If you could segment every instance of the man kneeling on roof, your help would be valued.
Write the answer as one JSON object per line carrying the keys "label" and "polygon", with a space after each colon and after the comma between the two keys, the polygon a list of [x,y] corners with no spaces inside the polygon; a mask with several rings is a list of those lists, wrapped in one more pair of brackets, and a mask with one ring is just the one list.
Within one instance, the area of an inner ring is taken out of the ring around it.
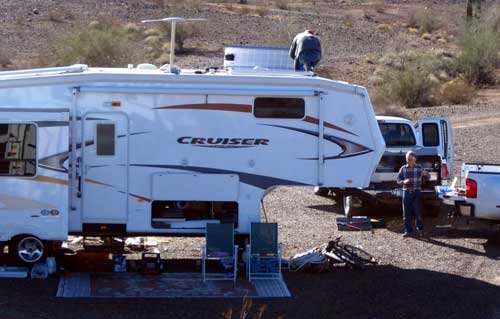
{"label": "man kneeling on roof", "polygon": [[296,71],[314,71],[314,68],[320,60],[322,55],[321,46],[319,38],[316,36],[316,32],[313,30],[305,30],[304,32],[297,34],[293,40],[292,44],[290,48],[290,56],[293,60],[294,58],[295,68]]}

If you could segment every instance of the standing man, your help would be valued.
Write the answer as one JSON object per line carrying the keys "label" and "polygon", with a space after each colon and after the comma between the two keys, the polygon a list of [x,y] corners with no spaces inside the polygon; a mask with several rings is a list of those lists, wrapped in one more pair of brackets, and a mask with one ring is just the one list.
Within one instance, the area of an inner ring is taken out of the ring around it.
{"label": "standing man", "polygon": [[313,71],[315,66],[320,60],[322,55],[321,46],[319,38],[314,34],[317,33],[313,30],[305,30],[304,32],[297,34],[293,40],[289,53],[291,58],[294,59],[295,67],[295,71]]}
{"label": "standing man", "polygon": [[400,168],[397,178],[397,183],[403,187],[403,196],[402,201],[403,209],[404,237],[410,236],[412,232],[412,211],[415,216],[416,222],[416,228],[420,235],[423,235],[422,209],[421,186],[423,177],[429,178],[429,173],[423,170],[421,166],[416,164],[417,159],[416,154],[412,151],[408,151],[406,154],[406,158],[407,164]]}

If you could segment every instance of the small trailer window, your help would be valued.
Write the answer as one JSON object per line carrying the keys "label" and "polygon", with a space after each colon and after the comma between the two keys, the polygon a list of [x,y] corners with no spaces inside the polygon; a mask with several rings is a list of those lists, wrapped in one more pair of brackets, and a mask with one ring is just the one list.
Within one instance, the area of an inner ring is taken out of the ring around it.
{"label": "small trailer window", "polygon": [[0,176],[35,176],[36,172],[36,135],[37,133],[35,124],[18,123],[4,123],[0,125]]}
{"label": "small trailer window", "polygon": [[305,113],[305,103],[304,99],[300,98],[275,98],[261,97],[255,99],[254,104],[254,116],[258,118],[273,118],[296,119],[300,119],[304,117]]}
{"label": "small trailer window", "polygon": [[424,123],[422,124],[422,128],[423,146],[425,146],[432,147],[441,145],[440,144],[439,137],[439,129],[437,124],[435,123]]}
{"label": "small trailer window", "polygon": [[96,155],[101,156],[111,156],[115,155],[115,124],[110,124],[96,123]]}

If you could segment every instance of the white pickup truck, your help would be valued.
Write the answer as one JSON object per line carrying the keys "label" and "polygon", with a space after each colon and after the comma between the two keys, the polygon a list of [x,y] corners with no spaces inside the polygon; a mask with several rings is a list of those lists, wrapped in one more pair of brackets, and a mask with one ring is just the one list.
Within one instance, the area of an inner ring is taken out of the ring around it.
{"label": "white pickup truck", "polygon": [[453,175],[453,142],[451,125],[448,119],[438,117],[424,118],[414,123],[410,120],[404,118],[388,116],[377,116],[378,124],[386,144],[386,150],[371,178],[370,186],[366,189],[348,188],[315,188],[315,194],[322,196],[334,195],[337,203],[347,217],[358,215],[369,215],[375,206],[401,206],[402,189],[395,181],[400,168],[406,163],[405,155],[407,151],[412,150],[417,154],[417,162],[430,173],[430,179],[424,182],[422,186],[422,192],[424,211],[427,215],[436,215],[439,211],[442,202],[435,190],[435,186],[447,185],[448,178]]}
{"label": "white pickup truck", "polygon": [[500,221],[500,164],[464,163],[461,170],[461,181],[458,187],[437,186],[436,189],[442,199],[446,202],[454,204],[458,215],[473,218],[488,220]]}

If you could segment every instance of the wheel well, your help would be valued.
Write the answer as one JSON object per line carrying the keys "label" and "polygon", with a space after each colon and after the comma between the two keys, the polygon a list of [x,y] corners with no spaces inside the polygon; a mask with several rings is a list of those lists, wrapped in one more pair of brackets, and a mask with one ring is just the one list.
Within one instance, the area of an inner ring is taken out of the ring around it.
{"label": "wheel well", "polygon": [[16,235],[11,237],[9,241],[11,241],[12,242],[25,237],[33,237],[38,239],[43,242],[43,240],[42,240],[37,236],[30,234],[18,234]]}

